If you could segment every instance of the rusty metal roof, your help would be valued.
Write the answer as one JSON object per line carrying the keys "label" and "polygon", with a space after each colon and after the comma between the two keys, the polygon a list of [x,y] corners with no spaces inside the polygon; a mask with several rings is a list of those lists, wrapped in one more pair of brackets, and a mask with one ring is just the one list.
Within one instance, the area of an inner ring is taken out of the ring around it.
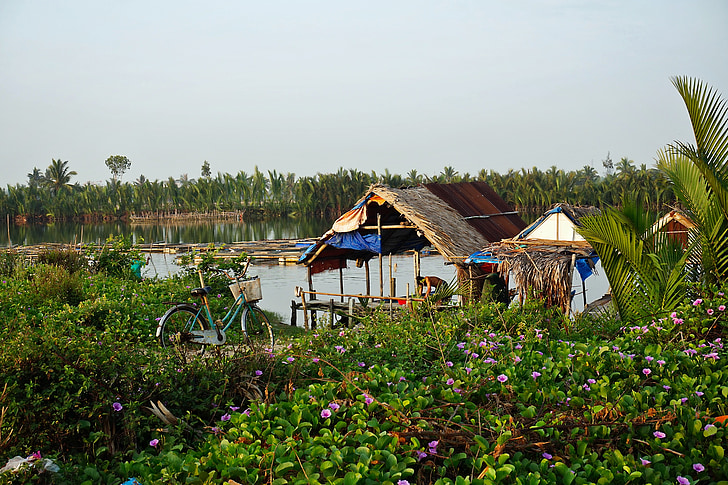
{"label": "rusty metal roof", "polygon": [[490,242],[498,241],[515,236],[527,226],[516,211],[512,211],[501,197],[486,182],[460,182],[462,183],[444,184],[431,183],[424,185],[428,190],[459,213],[467,223]]}

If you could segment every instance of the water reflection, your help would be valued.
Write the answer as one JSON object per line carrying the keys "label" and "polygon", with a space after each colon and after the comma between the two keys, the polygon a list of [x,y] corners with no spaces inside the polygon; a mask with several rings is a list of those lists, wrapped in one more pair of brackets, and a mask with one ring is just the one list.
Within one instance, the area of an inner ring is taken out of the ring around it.
{"label": "water reflection", "polygon": [[12,224],[0,233],[0,246],[8,247],[8,236],[13,245],[32,245],[52,242],[61,243],[103,243],[110,235],[122,235],[131,238],[136,243],[166,242],[170,244],[183,243],[230,243],[242,241],[318,237],[330,228],[332,222],[319,218],[301,218],[285,217],[267,221],[210,221],[178,222],[162,221],[158,223],[128,223],[118,222],[91,224],[85,224],[69,222],[50,224],[16,225]]}

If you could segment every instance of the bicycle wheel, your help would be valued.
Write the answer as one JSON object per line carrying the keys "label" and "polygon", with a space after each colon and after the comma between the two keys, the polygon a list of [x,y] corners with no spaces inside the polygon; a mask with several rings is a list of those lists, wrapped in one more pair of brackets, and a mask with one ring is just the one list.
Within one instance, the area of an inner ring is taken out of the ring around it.
{"label": "bicycle wheel", "polygon": [[252,350],[257,352],[266,349],[272,350],[274,345],[274,337],[272,328],[266,315],[259,307],[252,305],[245,309],[241,318],[242,330],[246,337],[246,341]]}
{"label": "bicycle wheel", "polygon": [[206,320],[200,315],[195,307],[188,305],[178,305],[168,310],[160,321],[157,330],[157,336],[162,346],[165,350],[173,352],[184,362],[204,353],[206,346],[195,342],[191,331],[206,330],[208,327]]}

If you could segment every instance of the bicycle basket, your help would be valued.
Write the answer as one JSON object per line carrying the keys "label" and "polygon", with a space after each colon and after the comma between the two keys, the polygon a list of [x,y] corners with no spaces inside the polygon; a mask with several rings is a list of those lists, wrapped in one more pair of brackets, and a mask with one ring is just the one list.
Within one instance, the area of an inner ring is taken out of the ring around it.
{"label": "bicycle basket", "polygon": [[242,289],[246,301],[251,302],[262,300],[262,293],[260,280],[258,276],[247,280],[239,280],[235,283],[230,284],[229,288],[235,298],[238,298]]}

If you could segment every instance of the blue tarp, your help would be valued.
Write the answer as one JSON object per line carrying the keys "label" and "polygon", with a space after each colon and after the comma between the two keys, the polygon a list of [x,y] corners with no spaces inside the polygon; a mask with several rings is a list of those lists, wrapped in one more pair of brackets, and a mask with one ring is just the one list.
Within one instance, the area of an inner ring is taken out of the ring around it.
{"label": "blue tarp", "polygon": [[356,231],[345,233],[337,233],[324,242],[331,246],[342,249],[347,249],[367,251],[377,254],[381,253],[381,239],[379,235],[375,234],[368,234],[363,236]]}
{"label": "blue tarp", "polygon": [[[594,273],[593,270],[593,266],[598,262],[599,258],[596,255],[588,258],[577,259],[575,264],[576,268],[580,275],[583,281],[585,280]],[[591,265],[589,261],[589,260],[591,260]]]}
{"label": "blue tarp", "polygon": [[484,251],[479,251],[472,254],[463,262],[466,264],[479,264],[477,265],[488,263],[493,264],[497,264],[501,262],[498,259],[494,258],[490,252]]}
{"label": "blue tarp", "polygon": [[[368,251],[375,254],[379,254],[381,250],[381,239],[379,235],[375,234],[362,235],[356,231],[345,233],[336,233],[323,243],[341,249],[350,249],[355,250]],[[320,245],[316,243],[309,246],[303,254],[299,257],[299,262],[305,261],[308,256],[315,251]]]}

